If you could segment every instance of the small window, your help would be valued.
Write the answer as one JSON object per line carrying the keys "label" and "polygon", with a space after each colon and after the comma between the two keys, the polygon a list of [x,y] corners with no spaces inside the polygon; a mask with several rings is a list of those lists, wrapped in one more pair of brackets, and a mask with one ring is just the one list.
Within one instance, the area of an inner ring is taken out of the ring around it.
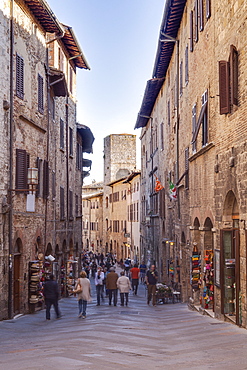
{"label": "small window", "polygon": [[64,122],[61,118],[60,121],[60,149],[64,149]]}
{"label": "small window", "polygon": [[69,128],[69,155],[72,156],[73,156],[73,130],[70,126]]}
{"label": "small window", "polygon": [[181,61],[180,66],[180,96],[182,96],[183,92],[183,61]]}
{"label": "small window", "polygon": [[19,98],[24,99],[24,60],[20,55],[16,54],[16,94]]}
{"label": "small window", "polygon": [[204,27],[204,2],[203,0],[199,0],[199,27],[200,31],[203,31]]}
{"label": "small window", "polygon": [[69,192],[69,219],[73,219],[73,193],[70,189]]}
{"label": "small window", "polygon": [[211,0],[206,0],[206,18],[209,19],[211,15]]}
{"label": "small window", "polygon": [[43,78],[39,73],[38,75],[38,111],[43,114],[44,112],[44,91],[43,82]]}
{"label": "small window", "polygon": [[65,201],[64,196],[64,188],[62,187],[60,187],[60,219],[63,220],[64,220],[65,216],[65,209],[64,205]]}
{"label": "small window", "polygon": [[195,19],[194,24],[194,41],[197,42],[198,42],[198,0],[195,0],[194,11],[194,21]]}
{"label": "small window", "polygon": [[188,46],[187,44],[185,51],[185,84],[187,85],[189,81],[189,71],[188,56]]}
{"label": "small window", "polygon": [[193,11],[191,11],[190,16],[190,51],[193,52],[194,40],[193,24]]}

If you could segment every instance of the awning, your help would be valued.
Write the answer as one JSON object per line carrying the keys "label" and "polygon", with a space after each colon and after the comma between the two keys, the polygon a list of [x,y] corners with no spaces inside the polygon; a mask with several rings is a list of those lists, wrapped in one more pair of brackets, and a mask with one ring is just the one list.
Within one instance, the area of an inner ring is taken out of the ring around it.
{"label": "awning", "polygon": [[67,49],[71,60],[72,58],[77,68],[90,69],[89,65],[83,53],[74,33],[71,27],[63,24],[63,25],[65,32],[64,37],[63,35],[62,41]]}
{"label": "awning", "polygon": [[55,96],[62,96],[64,97],[68,95],[68,91],[67,84],[65,78],[65,76],[63,72],[52,67],[50,67],[49,71],[49,75],[50,87],[52,87],[53,91]]}
{"label": "awning", "polygon": [[89,127],[86,126],[81,124],[77,124],[77,128],[78,132],[82,138],[82,151],[88,153],[92,153],[93,151],[93,150],[92,146],[94,141],[94,137]]}
{"label": "awning", "polygon": [[155,78],[148,81],[146,87],[143,99],[141,108],[136,121],[135,129],[142,127],[145,127],[147,124],[153,109],[154,104],[156,100],[160,90],[163,84],[165,79],[163,78]]}

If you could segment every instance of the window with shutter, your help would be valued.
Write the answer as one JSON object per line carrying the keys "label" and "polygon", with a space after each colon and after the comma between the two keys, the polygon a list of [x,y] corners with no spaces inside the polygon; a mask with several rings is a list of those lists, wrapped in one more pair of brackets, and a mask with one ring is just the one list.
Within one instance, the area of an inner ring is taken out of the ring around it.
{"label": "window with shutter", "polygon": [[206,0],[206,18],[209,19],[211,15],[211,0]]}
{"label": "window with shutter", "polygon": [[49,45],[49,66],[54,66],[54,42],[51,42]]}
{"label": "window with shutter", "polygon": [[194,11],[194,20],[195,18],[194,25],[194,38],[195,42],[198,42],[198,0],[195,0]]}
{"label": "window with shutter", "polygon": [[44,97],[43,93],[44,94],[43,82],[43,78],[39,73],[38,75],[38,111],[43,114],[44,112]]}
{"label": "window with shutter", "polygon": [[181,61],[180,64],[180,96],[182,96],[183,92],[183,61]]}
{"label": "window with shutter", "polygon": [[56,197],[56,176],[54,170],[52,173],[52,197],[54,201]]}
{"label": "window with shutter", "polygon": [[191,11],[190,16],[190,51],[193,52],[194,41],[193,28],[193,11]]}
{"label": "window with shutter", "polygon": [[48,198],[49,194],[49,168],[48,163],[45,159],[43,165],[43,196],[46,200]]}
{"label": "window with shutter", "polygon": [[[196,104],[195,104],[192,109],[192,129],[193,137],[196,130]],[[196,150],[196,139],[192,144],[192,151],[195,152]]]}
{"label": "window with shutter", "polygon": [[70,126],[69,128],[69,155],[72,156],[73,156],[73,130]]}
{"label": "window with shutter", "polygon": [[230,99],[231,105],[238,105],[238,53],[236,48],[234,47],[236,46],[231,45],[230,48],[230,59],[229,57],[230,63]]}
{"label": "window with shutter", "polygon": [[24,190],[28,189],[27,178],[28,161],[29,157],[26,151],[27,150],[20,149],[16,149],[16,189],[23,190]]}
{"label": "window with shutter", "polygon": [[[208,113],[206,108],[205,110],[202,119],[202,146],[205,146],[208,142]],[[206,90],[202,96],[202,110],[205,104],[206,106],[208,102],[208,91]]]}
{"label": "window with shutter", "polygon": [[18,54],[16,54],[16,94],[19,98],[24,99],[24,59]]}
{"label": "window with shutter", "polygon": [[60,149],[64,149],[64,122],[61,118],[60,121]]}
{"label": "window with shutter", "polygon": [[220,110],[220,114],[226,114],[230,112],[230,106],[229,85],[229,63],[226,61],[219,61],[219,94]]}
{"label": "window with shutter", "polygon": [[41,197],[43,193],[43,167],[42,162],[44,161],[40,158],[38,156],[36,162],[36,166],[38,169],[38,184],[36,186],[36,197]]}
{"label": "window with shutter", "polygon": [[64,188],[62,187],[60,187],[60,219],[63,220],[64,220],[65,216],[64,197]]}
{"label": "window with shutter", "polygon": [[185,84],[187,85],[189,81],[189,72],[188,57],[188,46],[187,44],[185,51]]}
{"label": "window with shutter", "polygon": [[204,27],[204,2],[203,0],[199,0],[199,23],[200,31],[203,31]]}
{"label": "window with shutter", "polygon": [[75,195],[75,216],[77,217],[79,214],[79,206],[78,208],[79,202],[78,204],[79,199],[78,195]]}
{"label": "window with shutter", "polygon": [[188,146],[185,150],[185,188],[188,189],[189,189],[189,150]]}
{"label": "window with shutter", "polygon": [[167,121],[169,127],[170,125],[170,100],[168,100],[167,105]]}
{"label": "window with shutter", "polygon": [[73,219],[73,193],[70,189],[69,194],[69,218],[72,219]]}

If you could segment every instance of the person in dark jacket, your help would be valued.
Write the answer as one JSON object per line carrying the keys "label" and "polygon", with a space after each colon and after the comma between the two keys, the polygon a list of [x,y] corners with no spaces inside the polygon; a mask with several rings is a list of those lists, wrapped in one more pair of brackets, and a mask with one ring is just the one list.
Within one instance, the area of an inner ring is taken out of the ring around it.
{"label": "person in dark jacket", "polygon": [[52,304],[54,307],[57,319],[61,317],[61,314],[58,306],[59,290],[58,283],[54,280],[54,276],[52,273],[50,276],[50,280],[46,281],[44,285],[44,289],[43,291],[45,300],[46,308],[46,320],[50,320],[50,311]]}

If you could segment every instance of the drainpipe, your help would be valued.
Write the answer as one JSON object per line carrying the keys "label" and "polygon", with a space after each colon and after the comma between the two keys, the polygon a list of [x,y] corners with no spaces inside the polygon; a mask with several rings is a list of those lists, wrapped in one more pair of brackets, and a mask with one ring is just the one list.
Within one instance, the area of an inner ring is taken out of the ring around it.
{"label": "drainpipe", "polygon": [[[177,68],[177,121],[176,140],[176,182],[178,182],[179,178],[179,130],[180,120],[179,93],[179,40],[176,40],[176,48]],[[177,195],[178,213],[178,219],[180,219],[181,218],[180,205],[179,191],[177,191]]]}
{"label": "drainpipe", "polygon": [[[13,14],[14,0],[10,1],[10,108],[9,141],[9,188],[13,190],[13,181],[12,177],[13,165],[13,63],[14,41],[14,18]],[[12,194],[13,193],[9,192],[9,236],[9,271],[8,269],[9,274],[8,279],[9,277],[8,288],[8,317],[10,320],[13,316],[13,279],[12,260],[13,248],[12,241],[13,219],[13,213],[12,206],[13,208]]]}

